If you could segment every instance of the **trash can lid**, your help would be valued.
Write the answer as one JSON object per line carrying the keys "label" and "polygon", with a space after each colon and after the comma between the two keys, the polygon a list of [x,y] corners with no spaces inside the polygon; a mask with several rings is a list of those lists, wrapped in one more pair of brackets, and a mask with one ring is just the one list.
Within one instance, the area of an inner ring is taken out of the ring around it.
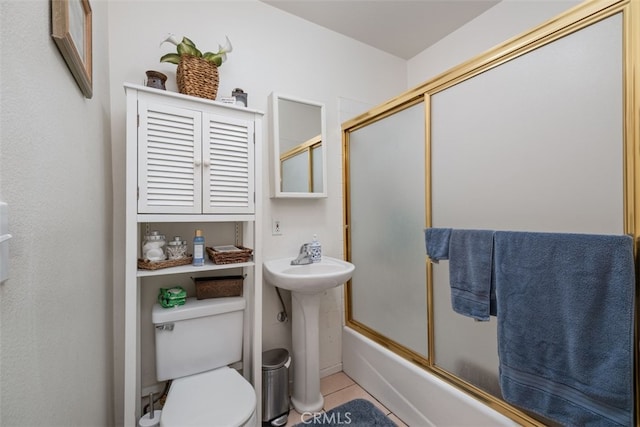
{"label": "trash can lid", "polygon": [[289,359],[289,353],[286,349],[282,348],[278,348],[262,352],[262,370],[272,370],[280,368],[286,364]]}

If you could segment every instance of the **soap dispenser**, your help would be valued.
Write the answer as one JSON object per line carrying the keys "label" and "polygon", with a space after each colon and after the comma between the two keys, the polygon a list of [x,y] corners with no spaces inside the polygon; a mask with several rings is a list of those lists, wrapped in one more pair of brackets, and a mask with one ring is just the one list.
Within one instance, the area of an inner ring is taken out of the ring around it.
{"label": "soap dispenser", "polygon": [[314,234],[313,239],[313,241],[309,244],[308,249],[309,247],[309,253],[311,257],[311,261],[314,263],[322,261],[321,260],[322,254],[322,250],[320,242],[317,239],[317,235]]}

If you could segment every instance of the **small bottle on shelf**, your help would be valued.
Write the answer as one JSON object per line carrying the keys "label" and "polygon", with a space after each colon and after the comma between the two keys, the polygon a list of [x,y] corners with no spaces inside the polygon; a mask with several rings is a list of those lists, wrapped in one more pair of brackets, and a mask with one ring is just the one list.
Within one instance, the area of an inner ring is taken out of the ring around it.
{"label": "small bottle on shelf", "polygon": [[193,242],[193,266],[203,266],[205,259],[205,240],[201,230],[197,229],[195,235]]}

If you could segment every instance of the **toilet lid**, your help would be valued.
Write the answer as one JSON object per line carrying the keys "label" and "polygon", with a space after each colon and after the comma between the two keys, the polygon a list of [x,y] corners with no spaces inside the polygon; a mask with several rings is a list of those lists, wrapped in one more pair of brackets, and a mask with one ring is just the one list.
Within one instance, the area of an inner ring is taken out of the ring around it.
{"label": "toilet lid", "polygon": [[225,367],[173,380],[161,416],[161,427],[186,426],[210,427],[221,426],[241,426],[249,419],[255,410],[256,404],[256,397],[253,387],[235,369]]}

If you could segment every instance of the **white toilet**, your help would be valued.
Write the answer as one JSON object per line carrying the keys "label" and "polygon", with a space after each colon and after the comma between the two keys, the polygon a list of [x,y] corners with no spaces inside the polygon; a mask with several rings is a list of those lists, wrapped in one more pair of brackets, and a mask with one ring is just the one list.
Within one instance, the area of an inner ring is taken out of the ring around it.
{"label": "white toilet", "polygon": [[152,321],[155,326],[156,352],[156,373],[159,381],[173,379],[160,419],[160,427],[187,426],[209,427],[252,426],[257,425],[256,406],[256,394],[250,383],[234,369],[226,366],[242,359],[243,327],[243,313],[246,303],[242,297],[197,300],[189,297],[184,305],[166,309],[157,304],[153,307]]}

